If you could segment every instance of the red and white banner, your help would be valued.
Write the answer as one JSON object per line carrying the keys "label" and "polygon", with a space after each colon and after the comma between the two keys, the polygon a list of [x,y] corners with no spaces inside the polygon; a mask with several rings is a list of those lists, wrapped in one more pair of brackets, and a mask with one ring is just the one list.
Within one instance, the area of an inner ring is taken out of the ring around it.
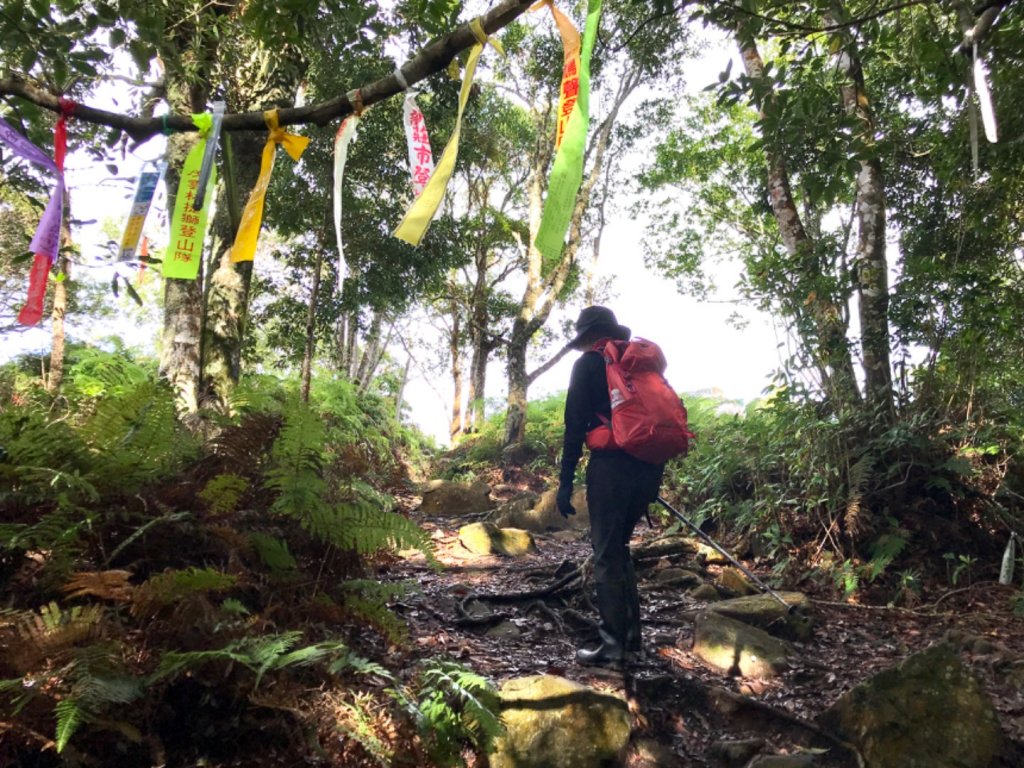
{"label": "red and white banner", "polygon": [[407,139],[412,188],[415,197],[419,197],[423,191],[434,169],[433,157],[424,117],[416,102],[414,93],[407,91],[403,105],[403,120]]}

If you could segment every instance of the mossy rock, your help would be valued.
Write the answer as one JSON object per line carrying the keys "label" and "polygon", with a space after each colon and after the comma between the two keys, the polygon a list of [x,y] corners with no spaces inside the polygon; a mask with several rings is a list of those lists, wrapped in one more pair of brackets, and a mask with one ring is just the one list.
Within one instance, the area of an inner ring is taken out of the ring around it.
{"label": "mossy rock", "polygon": [[492,768],[592,768],[603,765],[615,764],[628,745],[631,723],[626,702],[621,698],[594,690],[573,681],[558,676],[540,675],[508,680],[500,689],[502,719],[507,731],[497,741],[489,762]]}
{"label": "mossy rock", "polygon": [[536,552],[536,545],[532,535],[528,531],[510,528],[500,528],[493,523],[485,522],[478,522],[460,528],[458,534],[460,544],[475,555],[490,555],[497,554],[509,556],[520,556]]}
{"label": "mossy rock", "polygon": [[696,621],[693,652],[709,664],[731,675],[765,678],[773,678],[787,669],[792,650],[789,644],[757,628],[709,610],[702,613]]}
{"label": "mossy rock", "polygon": [[940,643],[905,659],[903,663],[880,673],[846,693],[819,718],[821,724],[856,745],[871,768],[995,768],[1007,747],[993,704],[979,681],[961,661],[948,643]]}
{"label": "mossy rock", "polygon": [[468,483],[435,480],[428,484],[424,491],[421,505],[419,510],[422,515],[445,517],[459,517],[489,511],[494,505],[490,498],[490,488],[486,483],[479,481]]}
{"label": "mossy rock", "polygon": [[810,602],[804,594],[797,592],[783,592],[778,594],[793,610],[788,610],[777,600],[769,594],[752,595],[719,601],[711,607],[713,611],[764,630],[778,637],[788,639],[805,640],[810,638],[813,628],[812,618],[807,614]]}
{"label": "mossy rock", "polygon": [[754,586],[740,570],[734,567],[726,567],[721,570],[716,582],[722,587],[732,593],[742,596],[755,594],[757,590]]}

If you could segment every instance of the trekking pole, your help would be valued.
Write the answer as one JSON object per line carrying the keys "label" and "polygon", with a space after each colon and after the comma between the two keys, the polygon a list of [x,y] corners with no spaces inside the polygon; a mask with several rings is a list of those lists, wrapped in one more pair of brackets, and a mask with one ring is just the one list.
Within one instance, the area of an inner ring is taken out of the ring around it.
{"label": "trekking pole", "polygon": [[684,516],[659,496],[656,500],[676,518],[692,530],[706,543],[722,555],[756,585],[786,608],[789,613],[793,612],[795,606],[788,603],[784,598],[755,575],[696,525]]}

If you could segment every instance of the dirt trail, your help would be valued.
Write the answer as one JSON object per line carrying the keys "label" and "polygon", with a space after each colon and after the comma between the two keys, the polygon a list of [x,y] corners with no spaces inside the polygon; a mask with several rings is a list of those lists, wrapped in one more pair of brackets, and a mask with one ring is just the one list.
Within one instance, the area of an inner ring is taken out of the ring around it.
{"label": "dirt trail", "polygon": [[[785,753],[810,746],[829,749],[816,764],[828,766],[857,765],[849,753],[817,732],[813,719],[845,692],[869,676],[946,637],[956,641],[962,657],[984,681],[998,708],[1004,729],[1017,746],[1024,744],[1024,618],[1013,615],[1008,602],[1012,588],[988,584],[950,594],[948,588],[930,598],[941,602],[912,611],[814,601],[815,634],[809,642],[795,644],[800,658],[784,676],[770,681],[729,677],[692,655],[693,618],[706,604],[689,597],[683,587],[661,587],[639,568],[646,659],[624,674],[576,665],[574,649],[595,640],[590,581],[583,590],[578,578],[544,599],[507,597],[544,589],[585,561],[590,549],[584,533],[573,539],[538,536],[538,553],[517,559],[473,556],[458,543],[457,529],[471,520],[416,518],[432,534],[443,570],[436,573],[415,558],[390,566],[386,578],[415,580],[421,588],[403,598],[394,608],[409,624],[412,644],[425,655],[444,654],[466,663],[499,683],[511,677],[546,673],[563,676],[588,685],[624,692],[635,716],[635,738],[653,739],[673,753],[682,766],[715,766],[708,749],[716,740],[765,739],[771,752]],[[641,524],[633,541],[634,550],[660,533]],[[502,622],[512,636],[491,637],[486,632]],[[480,594],[500,597],[473,601]]]}

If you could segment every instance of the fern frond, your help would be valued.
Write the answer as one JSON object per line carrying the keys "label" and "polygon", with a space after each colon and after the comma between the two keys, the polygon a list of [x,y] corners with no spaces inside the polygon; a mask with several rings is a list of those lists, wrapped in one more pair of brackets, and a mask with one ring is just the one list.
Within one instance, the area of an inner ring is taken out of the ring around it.
{"label": "fern frond", "polygon": [[55,737],[56,749],[58,753],[63,751],[71,737],[83,722],[85,718],[85,712],[74,698],[67,698],[58,702],[55,707],[56,721],[56,733]]}
{"label": "fern frond", "polygon": [[871,551],[872,557],[868,564],[868,580],[873,580],[883,573],[893,561],[900,555],[907,545],[906,531],[899,529],[892,532],[883,534],[873,543]]}
{"label": "fern frond", "polygon": [[371,555],[385,549],[397,550],[415,548],[432,555],[431,539],[421,527],[401,515],[362,503],[353,503],[321,508],[311,514],[300,519],[304,527],[313,535],[342,549],[351,550],[360,555]]}
{"label": "fern frond", "polygon": [[88,595],[121,602],[131,599],[134,587],[128,582],[132,575],[130,571],[113,569],[104,571],[74,573],[62,589],[68,598],[82,597]]}
{"label": "fern frond", "polygon": [[345,592],[344,604],[347,611],[370,624],[392,643],[403,643],[408,635],[408,626],[386,606],[389,599],[409,592],[410,585],[405,583],[395,583],[387,584],[369,580],[349,580],[340,585]]}
{"label": "fern frond", "polygon": [[93,412],[78,426],[78,432],[91,453],[92,476],[118,493],[132,492],[150,480],[173,473],[198,452],[198,440],[183,429],[176,418],[173,399],[166,385],[158,381],[146,380],[124,390],[117,397],[103,398],[96,403]]}
{"label": "fern frond", "polygon": [[333,675],[343,670],[349,670],[362,675],[374,675],[393,682],[395,680],[394,676],[389,670],[377,663],[351,653],[347,653],[332,661],[327,670]]}
{"label": "fern frond", "polygon": [[263,564],[276,574],[295,570],[297,562],[290,552],[286,541],[277,538],[261,532],[254,532],[249,534],[249,540]]}
{"label": "fern frond", "polygon": [[460,741],[467,740],[487,752],[493,743],[504,731],[500,718],[500,703],[497,692],[488,680],[464,666],[444,660],[432,660],[427,663],[420,676],[421,684],[418,709],[421,729],[431,745],[431,752],[442,762],[449,762],[456,753]]}
{"label": "fern frond", "polygon": [[239,424],[227,427],[210,442],[210,451],[225,471],[240,476],[250,473],[263,459],[268,446],[274,441],[282,425],[282,419],[279,414],[270,412],[256,412],[244,416]]}
{"label": "fern frond", "polygon": [[136,588],[133,596],[132,613],[137,616],[150,615],[160,608],[180,601],[190,596],[229,589],[236,583],[238,577],[209,568],[203,569],[193,567],[183,570],[169,570],[152,577]]}
{"label": "fern frond", "polygon": [[249,480],[236,474],[227,473],[214,476],[197,495],[206,504],[209,515],[216,517],[236,511],[239,502],[249,488]]}
{"label": "fern frond", "polygon": [[856,463],[851,466],[848,475],[848,486],[846,510],[844,520],[847,531],[851,536],[855,536],[863,530],[867,521],[863,519],[862,498],[871,478],[874,461],[874,455],[869,452],[862,455]]}
{"label": "fern frond", "polygon": [[360,745],[376,763],[384,768],[392,764],[393,756],[393,751],[388,748],[377,733],[368,711],[370,704],[367,697],[356,695],[354,703],[344,702],[339,702],[335,718],[339,730]]}
{"label": "fern frond", "polygon": [[37,649],[46,654],[51,654],[97,636],[101,632],[104,613],[103,607],[98,605],[76,606],[64,610],[53,601],[40,608],[38,613],[29,613],[17,625],[18,634],[27,642],[32,643]]}

